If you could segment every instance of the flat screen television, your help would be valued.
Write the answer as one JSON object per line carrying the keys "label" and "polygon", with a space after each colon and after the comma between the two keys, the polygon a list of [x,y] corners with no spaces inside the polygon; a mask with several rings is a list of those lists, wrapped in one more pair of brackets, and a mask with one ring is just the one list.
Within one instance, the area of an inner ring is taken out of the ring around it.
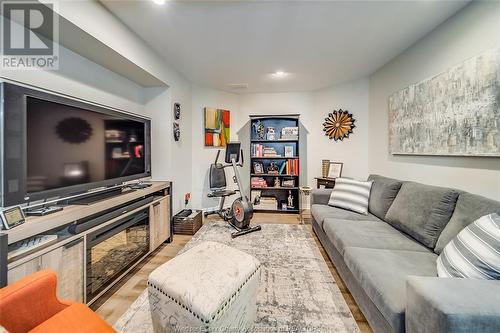
{"label": "flat screen television", "polygon": [[150,147],[150,120],[145,118],[65,97],[8,83],[2,83],[1,89],[2,99],[2,178],[2,207],[16,205],[38,200],[71,195],[95,188],[119,184],[131,180],[151,176]]}

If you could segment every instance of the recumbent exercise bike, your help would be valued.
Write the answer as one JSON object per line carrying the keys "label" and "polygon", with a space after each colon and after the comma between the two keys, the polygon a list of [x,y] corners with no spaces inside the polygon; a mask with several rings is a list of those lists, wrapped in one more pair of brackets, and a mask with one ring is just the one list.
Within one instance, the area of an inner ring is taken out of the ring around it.
{"label": "recumbent exercise bike", "polygon": [[[211,165],[209,174],[211,191],[207,196],[213,198],[221,198],[219,209],[215,211],[205,212],[205,216],[213,214],[217,214],[238,231],[231,234],[232,238],[256,231],[261,230],[260,224],[251,228],[250,223],[253,216],[253,206],[244,192],[239,172],[238,167],[243,167],[243,152],[240,148],[241,142],[229,142],[226,147],[225,164],[218,163],[219,156],[221,151],[218,151],[215,162]],[[225,169],[232,166],[234,173],[233,181],[237,184],[238,189],[234,191],[226,189],[226,182]],[[230,208],[224,208],[225,198],[237,193],[235,192],[240,192],[240,197],[234,200]]]}

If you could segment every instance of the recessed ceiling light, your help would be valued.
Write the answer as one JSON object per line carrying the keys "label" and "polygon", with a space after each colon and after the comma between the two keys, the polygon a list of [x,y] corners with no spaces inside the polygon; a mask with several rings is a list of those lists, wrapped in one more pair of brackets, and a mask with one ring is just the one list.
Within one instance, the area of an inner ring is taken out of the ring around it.
{"label": "recessed ceiling light", "polygon": [[165,4],[166,0],[152,0],[153,2],[159,5],[161,5]]}
{"label": "recessed ceiling light", "polygon": [[286,76],[287,76],[288,73],[287,73],[283,71],[277,71],[273,73],[272,76],[276,78],[282,78]]}

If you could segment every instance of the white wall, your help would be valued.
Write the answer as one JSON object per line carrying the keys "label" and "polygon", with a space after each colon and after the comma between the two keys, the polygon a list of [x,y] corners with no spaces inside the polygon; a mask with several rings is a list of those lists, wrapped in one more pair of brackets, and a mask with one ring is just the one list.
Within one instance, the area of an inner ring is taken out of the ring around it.
{"label": "white wall", "polygon": [[[191,130],[191,84],[140,38],[100,4],[95,1],[69,1],[67,2],[60,2],[58,11],[65,18],[89,34],[167,84],[169,90],[163,89],[147,88],[142,93],[145,98],[145,107],[144,112],[152,118],[153,127],[152,142],[154,151],[153,158],[153,180],[173,180],[173,213],[183,208],[183,194],[192,190],[190,172],[186,171],[186,166],[191,164],[191,138],[189,134]],[[176,101],[182,104],[182,113],[180,122],[182,139],[178,142],[174,142],[172,133],[173,105]]]}
{"label": "white wall", "polygon": [[[314,177],[321,176],[321,159],[328,159],[344,163],[343,176],[351,177],[359,179],[366,179],[368,171],[368,154],[367,150],[368,138],[368,79],[361,79],[350,83],[342,84],[314,92],[279,93],[275,94],[246,94],[240,96],[240,110],[235,127],[239,129],[245,128],[239,140],[246,143],[245,147],[248,152],[249,133],[247,129],[249,125],[249,114],[300,114],[301,132],[301,158],[300,176],[302,185],[316,186]],[[343,141],[330,140],[324,133],[322,124],[330,111],[341,109],[350,111],[356,119],[354,133],[347,139]],[[244,170],[246,176],[249,170]]]}
{"label": "white wall", "polygon": [[[266,94],[249,94],[237,95],[206,88],[193,87],[193,149],[193,199],[192,206],[206,209],[215,207],[219,201],[206,198],[208,187],[208,170],[216,155],[216,148],[204,148],[203,125],[203,107],[228,108],[231,112],[231,139],[242,142],[242,148],[245,154],[245,167],[240,171],[245,188],[248,192],[249,180],[250,123],[249,116],[255,114],[299,114],[301,126],[301,164],[300,168],[301,184],[315,187],[314,177],[321,176],[321,159],[344,162],[343,176],[364,179],[368,176],[368,90],[368,79],[361,79],[353,82],[339,85],[319,91],[313,92],[280,93]],[[343,141],[334,142],[324,135],[322,124],[329,112],[339,108],[346,109],[353,113],[356,120],[356,127],[350,138]],[[227,173],[228,184],[230,183],[232,174],[228,168]]]}
{"label": "white wall", "polygon": [[[186,164],[191,168],[191,100],[191,84],[166,63],[158,54],[110,13],[98,2],[91,0],[87,1],[61,1],[57,9],[59,14],[89,34],[165,83],[165,87],[155,88],[144,88],[129,80],[63,47],[60,47],[60,69],[56,71],[4,71],[0,74],[1,78],[15,81],[111,107],[150,116],[153,124],[152,135],[152,144],[154,152],[152,156],[152,175],[154,180],[170,180],[174,182],[173,205],[173,213],[181,209],[184,193],[191,191],[191,170],[186,170]],[[174,142],[172,138],[173,103],[182,103],[181,130],[184,135],[180,142]]]}
{"label": "white wall", "polygon": [[[365,180],[368,175],[368,146],[369,136],[368,134],[370,126],[368,114],[369,100],[369,80],[365,78],[348,83],[340,84],[330,88],[319,91],[315,93],[315,109],[313,113],[310,117],[304,117],[304,123],[308,122],[309,134],[308,143],[312,149],[308,149],[308,157],[309,180],[321,174],[321,159],[327,159],[344,163],[342,176],[351,177],[356,179]],[[342,141],[329,140],[324,134],[322,125],[327,114],[333,110],[339,108],[346,109],[353,114],[356,126],[349,138]]]}
{"label": "white wall", "polygon": [[500,2],[494,1],[473,2],[425,37],[377,71],[370,77],[370,97],[369,168],[370,172],[442,186],[453,187],[500,200],[500,162],[498,158],[410,156],[393,156],[388,153],[388,96],[392,93],[412,84],[444,71],[450,67],[492,48],[500,46]]}
{"label": "white wall", "polygon": [[[184,135],[191,135],[192,139],[192,165],[188,166],[182,161],[177,162],[181,165],[192,170],[192,198],[191,207],[198,208],[215,208],[218,204],[219,200],[207,198],[207,194],[209,190],[208,173],[210,165],[215,160],[218,148],[205,147],[204,142],[204,107],[210,107],[230,110],[231,140],[237,140],[237,129],[234,127],[237,122],[237,118],[239,114],[239,104],[238,95],[207,88],[196,86],[192,86],[192,132]],[[234,188],[232,182],[232,173],[227,168],[227,182],[230,188]],[[221,159],[224,159],[222,151]]]}

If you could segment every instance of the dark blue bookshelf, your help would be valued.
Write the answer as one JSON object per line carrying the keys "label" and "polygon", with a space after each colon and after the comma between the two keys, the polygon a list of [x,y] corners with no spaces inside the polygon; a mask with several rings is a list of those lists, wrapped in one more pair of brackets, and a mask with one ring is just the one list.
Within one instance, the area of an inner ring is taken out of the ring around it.
{"label": "dark blue bookshelf", "polygon": [[[268,173],[267,168],[274,162],[280,170],[281,164],[291,161],[299,165],[300,157],[299,147],[300,139],[299,133],[293,138],[287,137],[281,138],[282,129],[286,127],[295,127],[299,130],[299,115],[293,114],[289,115],[254,115],[250,116],[251,123],[250,152],[251,159],[250,172],[250,191],[260,191],[262,197],[274,197],[278,200],[278,205],[277,209],[259,209],[258,205],[253,208],[258,212],[299,213],[299,199],[300,169],[294,174],[286,174],[286,167],[283,174],[278,174]],[[273,148],[279,156],[254,156],[254,145],[261,145],[266,148]],[[252,187],[252,178],[261,177],[266,181],[267,186]],[[265,138],[259,138],[254,125],[260,122],[265,128]],[[293,208],[282,209],[282,203],[287,203],[289,194],[291,192],[293,199]],[[283,181],[292,180],[294,186],[286,186],[274,187],[274,182],[277,177],[281,186]],[[267,139],[267,129],[272,126],[275,131],[275,140]],[[254,170],[254,161],[263,164],[263,173],[259,173]],[[285,157],[285,146],[292,147],[293,153],[293,157]]]}

